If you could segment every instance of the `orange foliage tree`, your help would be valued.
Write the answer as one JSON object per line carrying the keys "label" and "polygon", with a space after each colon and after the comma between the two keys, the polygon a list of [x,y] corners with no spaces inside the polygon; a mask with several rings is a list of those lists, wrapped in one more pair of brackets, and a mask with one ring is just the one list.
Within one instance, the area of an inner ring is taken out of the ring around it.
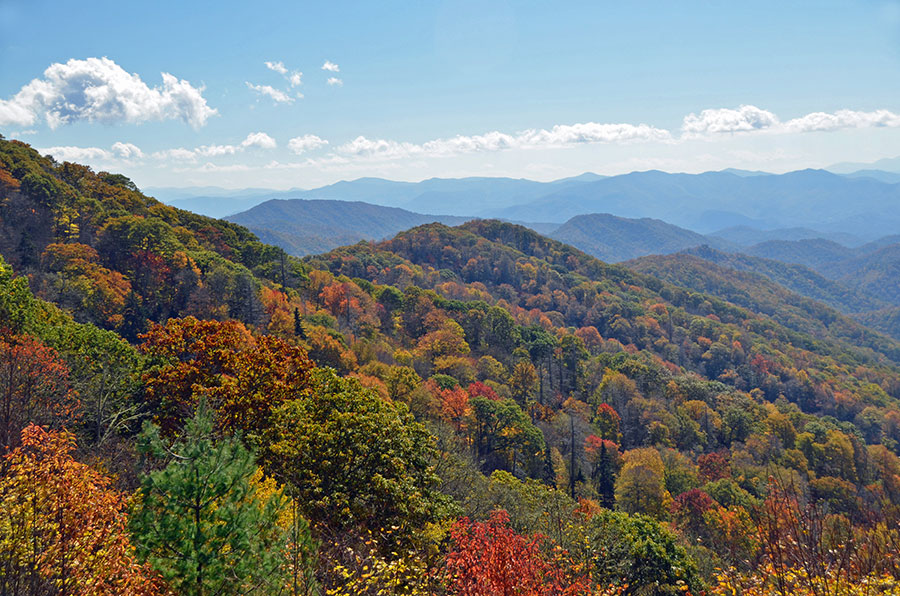
{"label": "orange foliage tree", "polygon": [[192,317],[182,319],[170,319],[165,326],[156,326],[143,336],[142,348],[158,365],[144,376],[147,399],[154,408],[158,421],[165,431],[172,431],[192,414],[200,396],[205,396],[216,412],[219,425],[229,431],[240,430],[252,439],[268,428],[271,412],[281,404],[295,397],[299,391],[306,387],[313,364],[302,349],[272,336],[255,337],[239,322],[200,321]]}
{"label": "orange foliage tree", "polygon": [[137,563],[126,527],[127,500],[109,487],[109,479],[87,466],[73,460],[70,453],[75,446],[71,435],[47,431],[31,424],[22,431],[21,446],[6,455],[3,461],[4,473],[0,482],[0,594],[143,595],[165,593],[151,569]]}

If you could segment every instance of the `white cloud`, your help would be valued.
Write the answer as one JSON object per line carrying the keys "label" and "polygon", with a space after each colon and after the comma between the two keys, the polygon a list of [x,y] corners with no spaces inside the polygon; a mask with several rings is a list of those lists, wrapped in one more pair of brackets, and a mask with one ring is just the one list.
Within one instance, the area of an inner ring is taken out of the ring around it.
{"label": "white cloud", "polygon": [[284,66],[283,62],[279,61],[275,62],[270,61],[266,61],[265,65],[268,69],[283,75],[286,75],[288,72],[287,68]]}
{"label": "white cloud", "polygon": [[331,86],[341,86],[343,85],[343,81],[339,78],[335,77],[331,77],[327,79],[327,84]]}
{"label": "white cloud", "polygon": [[0,125],[22,125],[26,126],[35,124],[37,120],[37,114],[30,106],[26,104],[25,98],[19,98],[18,95],[10,100],[0,100]]}
{"label": "white cloud", "polygon": [[361,157],[372,157],[388,159],[404,158],[423,153],[423,146],[410,143],[381,139],[369,139],[363,136],[360,136],[355,139],[338,147],[337,150],[343,154]]}
{"label": "white cloud", "polygon": [[112,145],[112,152],[118,157],[125,159],[141,159],[144,155],[141,149],[132,143],[117,142]]}
{"label": "white cloud", "polygon": [[339,72],[340,70],[338,65],[328,60],[326,60],[320,69],[327,71],[334,72]]}
{"label": "white cloud", "polygon": [[784,125],[785,132],[802,132],[831,131],[849,128],[887,127],[900,127],[900,115],[887,110],[879,110],[872,112],[864,112],[848,110],[840,110],[833,113],[817,112],[787,121]]}
{"label": "white cloud", "polygon": [[517,139],[519,146],[534,147],[557,147],[576,144],[595,143],[613,143],[635,141],[671,141],[671,134],[666,130],[653,127],[646,124],[603,124],[592,122],[569,125],[557,125],[549,130],[531,130],[521,133]]}
{"label": "white cloud", "polygon": [[682,130],[686,135],[699,135],[706,134],[744,132],[769,128],[778,124],[778,118],[771,112],[749,105],[743,105],[736,109],[705,109],[699,115],[692,113],[686,116],[683,121]]}
{"label": "white cloud", "polygon": [[618,143],[655,141],[660,142],[672,142],[672,137],[668,131],[643,124],[638,125],[624,124],[604,124],[589,122],[570,125],[558,125],[549,130],[543,129],[533,129],[514,134],[510,134],[494,131],[480,135],[466,136],[461,135],[445,139],[437,139],[418,144],[381,139],[371,139],[361,136],[338,147],[337,151],[342,154],[363,157],[390,159],[410,157],[438,157],[480,152],[493,152],[511,149],[541,149],[593,143]]}
{"label": "white cloud", "polygon": [[194,149],[176,148],[153,152],[152,157],[159,160],[188,161],[195,161],[200,157],[219,157],[229,155],[235,155],[244,151],[249,148],[254,147],[262,149],[274,149],[278,146],[276,140],[265,132],[254,132],[248,134],[240,144],[236,145],[232,144],[206,145],[199,146]]}
{"label": "white cloud", "polygon": [[815,112],[783,122],[772,112],[750,105],[744,105],[736,109],[705,109],[698,115],[692,113],[685,117],[682,128],[683,135],[688,138],[723,133],[740,133],[764,131],[775,134],[821,132],[855,128],[886,127],[900,127],[900,115],[885,109],[868,112],[845,110],[839,110],[833,113],[823,112]]}
{"label": "white cloud", "polygon": [[288,148],[293,152],[298,155],[308,151],[314,150],[328,144],[328,141],[312,134],[305,135],[292,138],[288,141]]}
{"label": "white cloud", "polygon": [[275,62],[271,61],[267,61],[263,64],[269,69],[282,75],[290,83],[291,87],[301,86],[302,82],[302,72],[297,70],[291,71],[280,61]]}
{"label": "white cloud", "polygon": [[263,132],[248,133],[248,135],[241,144],[241,148],[256,147],[266,149],[273,149],[277,147],[277,143],[274,138]]}
{"label": "white cloud", "polygon": [[110,152],[104,149],[96,147],[60,146],[41,148],[37,149],[40,154],[48,154],[58,161],[66,161],[79,162],[103,160],[109,160],[113,157]]}
{"label": "white cloud", "polygon": [[207,157],[214,157],[226,155],[232,155],[238,152],[239,148],[233,145],[206,145],[195,148],[194,152],[199,155]]}
{"label": "white cloud", "polygon": [[258,93],[269,97],[277,103],[291,103],[295,100],[292,97],[285,93],[268,85],[255,85],[247,81],[246,84],[249,88]]}
{"label": "white cloud", "polygon": [[140,123],[153,120],[181,119],[197,129],[218,111],[209,107],[203,95],[204,88],[195,86],[166,72],[161,73],[163,86],[150,88],[137,74],[130,74],[113,61],[105,58],[72,59],[65,63],[54,63],[45,70],[42,78],[34,79],[9,100],[0,100],[0,125],[14,124],[33,125],[42,115],[51,128],[78,121],[97,122],[109,124],[126,123]]}
{"label": "white cloud", "polygon": [[151,155],[155,159],[164,160],[185,161],[195,161],[197,158],[197,154],[195,151],[183,148],[174,148],[155,152]]}

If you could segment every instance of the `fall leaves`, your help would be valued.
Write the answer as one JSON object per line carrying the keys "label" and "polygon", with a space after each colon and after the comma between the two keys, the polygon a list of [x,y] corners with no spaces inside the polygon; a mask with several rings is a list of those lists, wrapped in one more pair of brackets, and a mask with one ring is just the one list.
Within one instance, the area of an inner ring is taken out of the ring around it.
{"label": "fall leaves", "polygon": [[21,432],[21,445],[6,455],[2,463],[4,473],[0,478],[0,582],[3,593],[63,593],[97,596],[104,594],[140,595],[161,594],[161,586],[153,569],[138,563],[126,528],[128,503],[125,497],[110,487],[110,481],[98,472],[72,458],[74,443],[71,436],[63,432],[49,432],[31,424]]}

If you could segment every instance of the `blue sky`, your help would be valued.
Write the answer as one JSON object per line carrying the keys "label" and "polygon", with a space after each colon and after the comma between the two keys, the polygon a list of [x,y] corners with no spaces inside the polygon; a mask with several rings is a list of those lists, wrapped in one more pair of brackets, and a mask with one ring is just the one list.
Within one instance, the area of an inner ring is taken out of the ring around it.
{"label": "blue sky", "polygon": [[342,179],[369,176],[414,180],[436,176],[495,175],[549,179],[591,171],[608,174],[651,168],[690,172],[733,167],[782,171],[846,161],[864,162],[900,155],[900,10],[898,2],[503,2],[477,1],[284,3],[280,2],[62,2],[0,0],[0,131],[56,156],[127,174],[142,186],[312,187]]}

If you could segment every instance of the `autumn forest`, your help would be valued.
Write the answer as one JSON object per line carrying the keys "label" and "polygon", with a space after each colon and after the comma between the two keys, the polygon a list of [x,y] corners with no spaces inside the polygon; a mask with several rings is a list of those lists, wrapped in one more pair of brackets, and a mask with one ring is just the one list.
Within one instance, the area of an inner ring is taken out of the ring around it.
{"label": "autumn forest", "polygon": [[900,342],[872,330],[826,305],[684,260],[630,267],[609,264],[524,227],[495,220],[473,220],[455,227],[428,223],[379,242],[364,241],[300,259],[261,241],[245,227],[168,206],[144,194],[125,176],[43,156],[24,142],[0,139],[0,595],[84,594],[488,595],[875,595],[900,593]]}

